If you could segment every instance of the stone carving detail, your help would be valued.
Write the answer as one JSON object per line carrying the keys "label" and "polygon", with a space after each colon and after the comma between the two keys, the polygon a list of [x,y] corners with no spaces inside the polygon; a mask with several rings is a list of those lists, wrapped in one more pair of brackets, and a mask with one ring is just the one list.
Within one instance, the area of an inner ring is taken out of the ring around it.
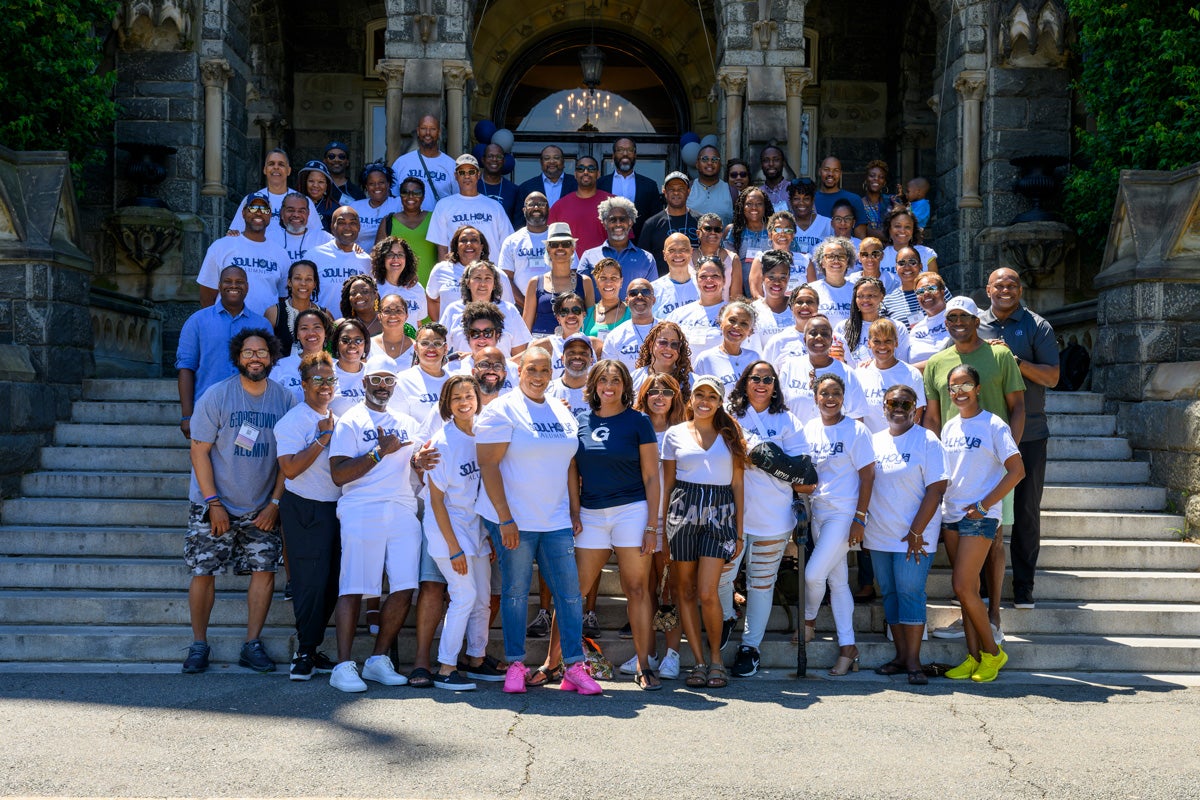
{"label": "stone carving detail", "polygon": [[446,83],[447,90],[464,90],[467,81],[473,77],[473,72],[469,66],[464,63],[448,63],[443,65],[443,73]]}
{"label": "stone carving detail", "polygon": [[566,11],[565,3],[560,3],[552,8],[550,12],[551,18],[556,22],[561,22],[565,17],[567,12]]}
{"label": "stone carving detail", "polygon": [[744,68],[735,70],[729,69],[725,69],[720,72],[719,77],[720,85],[727,95],[735,95],[744,96],[748,81],[748,71]]}
{"label": "stone carving detail", "polygon": [[1012,66],[1030,67],[1041,66],[1060,66],[1065,62],[1068,15],[1062,0],[1007,0],[998,4],[996,28],[999,39],[999,48],[1002,58]]}
{"label": "stone carving detail", "polygon": [[379,59],[376,64],[376,72],[382,76],[386,82],[388,88],[401,88],[406,70],[406,63],[404,59]]}
{"label": "stone carving detail", "polygon": [[812,82],[813,76],[812,70],[807,68],[801,69],[788,69],[784,71],[785,88],[787,96],[792,97],[796,97],[800,96],[806,87]]}
{"label": "stone carving detail", "polygon": [[956,78],[954,86],[962,99],[972,101],[982,101],[985,95],[986,85],[986,75],[981,71],[965,71]]}
{"label": "stone carving detail", "polygon": [[192,0],[123,0],[119,14],[112,20],[121,48],[161,51],[181,49],[190,36],[194,8]]}
{"label": "stone carving detail", "polygon": [[209,59],[201,62],[200,67],[201,80],[205,87],[214,87],[223,89],[226,82],[233,74],[232,68],[225,59]]}

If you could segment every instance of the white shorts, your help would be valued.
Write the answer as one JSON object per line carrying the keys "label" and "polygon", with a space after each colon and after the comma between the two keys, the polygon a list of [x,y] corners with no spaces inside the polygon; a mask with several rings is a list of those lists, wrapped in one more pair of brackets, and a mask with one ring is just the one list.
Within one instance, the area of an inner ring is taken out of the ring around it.
{"label": "white shorts", "polygon": [[643,500],[618,506],[601,509],[580,508],[580,514],[583,530],[575,539],[574,547],[585,549],[608,550],[618,547],[642,547],[648,516],[647,502]]}
{"label": "white shorts", "polygon": [[381,595],[383,571],[387,573],[391,592],[409,590],[418,586],[422,534],[419,520],[408,508],[396,503],[378,501],[348,506],[340,502],[337,510],[341,528],[341,551],[339,595],[359,595],[373,597]]}

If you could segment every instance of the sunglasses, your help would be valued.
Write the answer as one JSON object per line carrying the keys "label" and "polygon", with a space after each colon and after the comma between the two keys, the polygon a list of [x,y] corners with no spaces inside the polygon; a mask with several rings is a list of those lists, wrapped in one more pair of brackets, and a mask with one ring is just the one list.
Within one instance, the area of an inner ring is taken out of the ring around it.
{"label": "sunglasses", "polygon": [[574,168],[576,172],[598,172],[598,167],[595,165],[578,165]]}
{"label": "sunglasses", "polygon": [[627,298],[644,297],[653,297],[653,290],[648,288],[636,288],[627,290]]}
{"label": "sunglasses", "polygon": [[424,191],[407,190],[409,191],[403,191],[399,194],[403,197],[424,197]]}
{"label": "sunglasses", "polygon": [[860,252],[860,258],[865,257],[873,258],[877,259],[882,258],[883,252],[884,251],[877,249],[873,250]]}
{"label": "sunglasses", "polygon": [[377,386],[394,387],[396,383],[396,379],[394,376],[386,375],[370,375],[365,378],[369,384],[373,386]]}
{"label": "sunglasses", "polygon": [[659,396],[667,398],[671,398],[675,396],[675,391],[671,389],[649,389],[646,393],[646,397],[657,397]]}
{"label": "sunglasses", "polygon": [[429,340],[424,342],[418,341],[417,344],[419,347],[427,349],[439,349],[446,346],[446,340]]}
{"label": "sunglasses", "polygon": [[723,228],[716,226],[707,225],[701,227],[701,231],[708,233],[721,233]]}
{"label": "sunglasses", "polygon": [[657,339],[655,342],[656,346],[668,348],[677,351],[681,351],[683,345],[683,341],[677,340]]}
{"label": "sunglasses", "polygon": [[773,376],[765,376],[751,375],[746,379],[752,383],[761,384],[767,386],[773,386],[776,382],[776,378]]}
{"label": "sunglasses", "polygon": [[551,249],[572,249],[574,245],[568,241],[554,241],[552,242],[547,242],[547,247]]}
{"label": "sunglasses", "polygon": [[269,214],[271,213],[271,209],[269,205],[254,204],[246,206],[246,210],[251,213],[264,213]]}
{"label": "sunglasses", "polygon": [[335,376],[331,376],[327,377],[318,375],[314,375],[307,378],[313,385],[318,387],[323,386],[335,386],[338,382],[338,378]]}
{"label": "sunglasses", "polygon": [[954,394],[966,393],[976,389],[976,384],[970,381],[957,384],[949,384],[948,389],[949,393]]}
{"label": "sunglasses", "polygon": [[736,179],[749,178],[749,173],[745,172],[728,172],[728,177],[732,179]]}
{"label": "sunglasses", "polygon": [[778,234],[782,234],[795,235],[795,228],[789,227],[774,227],[772,230],[773,233]]}
{"label": "sunglasses", "polygon": [[705,157],[701,157],[698,159],[699,163],[720,163],[721,160],[720,157],[707,156]]}
{"label": "sunglasses", "polygon": [[473,329],[469,331],[469,337],[471,340],[484,339],[493,339],[496,335],[496,328],[487,328],[485,329]]}
{"label": "sunglasses", "polygon": [[562,307],[557,313],[558,316],[579,315],[583,314],[586,310],[581,306]]}
{"label": "sunglasses", "polygon": [[914,294],[919,297],[928,294],[936,294],[940,293],[939,287],[935,286],[920,287],[914,291]]}
{"label": "sunglasses", "polygon": [[917,259],[913,258],[907,259],[899,259],[894,263],[898,266],[920,266],[921,262]]}
{"label": "sunglasses", "polygon": [[339,341],[342,345],[351,346],[360,346],[364,344],[365,340],[360,337],[351,338],[345,337],[340,337]]}
{"label": "sunglasses", "polygon": [[910,400],[889,400],[885,402],[885,406],[889,408],[905,411],[910,411],[915,407],[915,403]]}
{"label": "sunglasses", "polygon": [[462,177],[469,177],[476,176],[480,173],[475,169],[470,169],[468,170],[460,170],[456,171],[455,175]]}

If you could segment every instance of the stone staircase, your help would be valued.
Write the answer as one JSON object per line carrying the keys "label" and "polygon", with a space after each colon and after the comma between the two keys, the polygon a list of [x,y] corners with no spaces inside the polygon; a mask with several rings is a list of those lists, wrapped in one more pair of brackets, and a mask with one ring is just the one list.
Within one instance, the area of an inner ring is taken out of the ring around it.
{"label": "stone staircase", "polygon": [[[94,380],[84,386],[84,399],[74,404],[71,421],[57,425],[53,445],[42,449],[41,470],[24,476],[21,496],[0,506],[0,662],[91,662],[116,668],[136,662],[180,662],[190,638],[182,548],[189,464],[186,443],[178,431],[175,386],[172,381]],[[1181,540],[1182,517],[1164,512],[1165,490],[1147,485],[1148,464],[1132,461],[1128,442],[1115,436],[1115,417],[1104,414],[1099,394],[1051,394],[1048,401],[1052,435],[1043,514],[1043,540],[1035,610],[1004,609],[1003,626],[1009,637],[1010,668],[1021,670],[1200,672],[1200,546]],[[234,661],[244,634],[246,578],[219,577],[210,633],[215,662]],[[626,617],[614,564],[602,576],[599,608],[606,654],[618,663],[632,653],[631,643],[615,636]],[[878,602],[854,610],[864,667],[887,661],[893,650],[885,638],[882,608]],[[263,639],[275,660],[285,662],[293,649],[291,607],[277,592]],[[786,670],[796,663],[784,610],[776,607],[762,651],[764,667]],[[940,555],[929,581],[931,626],[947,625],[959,612],[946,601],[951,596],[949,571]],[[821,609],[818,639],[808,649],[813,670],[831,664],[837,654],[828,609]],[[924,659],[958,663],[963,643],[931,639],[924,647]],[[406,630],[398,646],[402,664],[412,663],[413,639]],[[369,650],[366,635],[355,643],[359,659]],[[545,644],[531,641],[531,660],[541,657]],[[331,629],[325,649],[333,650]]]}

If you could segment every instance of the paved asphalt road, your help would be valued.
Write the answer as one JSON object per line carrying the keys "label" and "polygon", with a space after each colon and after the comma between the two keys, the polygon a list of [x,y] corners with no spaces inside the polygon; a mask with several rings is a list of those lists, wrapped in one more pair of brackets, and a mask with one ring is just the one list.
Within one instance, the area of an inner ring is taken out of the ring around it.
{"label": "paved asphalt road", "polygon": [[1146,677],[1076,674],[1054,679],[1007,673],[991,686],[938,680],[922,690],[865,672],[842,679],[812,677],[804,682],[769,675],[735,682],[724,691],[691,691],[672,681],[659,693],[640,692],[627,680],[605,683],[604,697],[580,697],[555,690],[534,690],[523,696],[505,696],[495,684],[470,694],[371,686],[362,696],[338,693],[320,677],[305,685],[232,667],[197,676],[170,674],[22,674],[21,670],[0,671],[0,793],[6,796],[499,797],[679,800],[762,798],[1200,798],[1200,690]]}

